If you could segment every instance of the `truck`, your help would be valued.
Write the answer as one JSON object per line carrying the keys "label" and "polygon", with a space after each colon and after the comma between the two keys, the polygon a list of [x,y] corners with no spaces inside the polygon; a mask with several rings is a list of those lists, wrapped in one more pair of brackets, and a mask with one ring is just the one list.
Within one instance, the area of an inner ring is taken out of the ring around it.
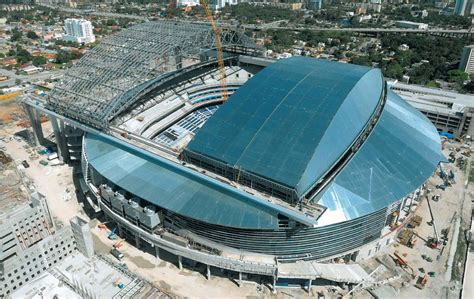
{"label": "truck", "polygon": [[49,154],[47,159],[50,161],[58,158],[58,155],[55,151],[54,153],[51,153],[50,156]]}
{"label": "truck", "polygon": [[123,259],[124,255],[118,250],[114,248],[115,249],[113,249],[109,252],[116,258],[120,261]]}

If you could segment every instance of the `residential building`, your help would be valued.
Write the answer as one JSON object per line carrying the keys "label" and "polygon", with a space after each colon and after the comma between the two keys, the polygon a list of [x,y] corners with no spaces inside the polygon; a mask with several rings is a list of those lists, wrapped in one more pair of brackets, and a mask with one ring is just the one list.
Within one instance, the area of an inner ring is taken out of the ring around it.
{"label": "residential building", "polygon": [[470,45],[465,47],[464,47],[462,55],[459,66],[459,70],[460,69],[470,74],[474,74],[474,45]]}
{"label": "residential building", "polygon": [[311,9],[316,10],[320,10],[322,8],[322,4],[323,0],[309,0],[307,4],[308,8]]}
{"label": "residential building", "polygon": [[424,23],[420,23],[408,21],[396,21],[395,25],[400,28],[413,29],[424,30],[428,29],[428,24]]}
{"label": "residential building", "polygon": [[90,21],[83,19],[65,19],[65,26],[66,34],[64,38],[67,40],[75,41],[75,42],[88,44],[95,41],[95,37],[93,33],[93,27]]}

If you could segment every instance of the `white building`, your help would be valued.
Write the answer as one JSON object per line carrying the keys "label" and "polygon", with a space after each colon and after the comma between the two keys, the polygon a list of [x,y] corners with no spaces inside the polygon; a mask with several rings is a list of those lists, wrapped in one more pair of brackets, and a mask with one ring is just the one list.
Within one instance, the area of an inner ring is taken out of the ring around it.
{"label": "white building", "polygon": [[200,4],[199,0],[177,0],[177,7],[186,7],[190,6],[192,7],[200,5]]}
{"label": "white building", "polygon": [[226,6],[227,5],[235,5],[239,3],[244,2],[240,0],[213,0],[209,2],[209,8],[216,11]]}
{"label": "white building", "polygon": [[474,74],[474,45],[469,45],[471,46],[466,46],[464,47],[461,59],[459,66],[459,70],[460,69],[470,74]]}
{"label": "white building", "polygon": [[83,19],[65,19],[65,26],[66,34],[64,37],[65,40],[75,41],[75,42],[88,44],[95,41],[95,37],[93,33],[93,27],[90,21]]}
{"label": "white building", "polygon": [[438,131],[447,132],[453,134],[457,137],[465,135],[474,136],[474,97],[471,95],[457,93],[452,91],[448,91],[436,88],[429,88],[422,86],[397,82],[389,82],[390,89],[399,95],[411,105],[424,114],[434,124]]}
{"label": "white building", "polygon": [[420,23],[408,21],[396,21],[395,26],[401,28],[413,29],[424,30],[428,29],[428,24],[424,23]]}

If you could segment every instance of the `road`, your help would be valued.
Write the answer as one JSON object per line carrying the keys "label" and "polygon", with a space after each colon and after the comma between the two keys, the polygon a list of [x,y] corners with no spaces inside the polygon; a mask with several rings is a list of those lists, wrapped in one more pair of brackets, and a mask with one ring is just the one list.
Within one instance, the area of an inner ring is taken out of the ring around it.
{"label": "road", "polygon": [[[233,29],[240,28],[258,30],[264,30],[273,29],[301,31],[305,30],[318,31],[352,32],[367,33],[420,33],[431,34],[435,33],[440,34],[453,34],[457,35],[474,34],[474,29],[441,29],[437,28],[433,29],[415,29],[393,28],[335,28],[313,27],[279,26],[280,22],[285,22],[285,20],[279,20],[270,23],[258,25],[249,24],[245,25],[234,25],[222,24],[222,26]],[[135,15],[104,12],[100,12],[89,10],[84,10],[68,8],[58,7],[50,5],[44,5],[53,8],[58,9],[61,11],[79,14],[85,14],[98,16],[135,19],[145,21],[149,21],[148,17]],[[192,23],[206,23],[208,22],[195,21]]]}
{"label": "road", "polygon": [[30,83],[35,81],[49,79],[54,76],[56,77],[58,76],[62,76],[64,72],[63,70],[53,71],[45,71],[38,73],[30,75],[19,75],[15,74],[15,72],[8,70],[4,69],[0,69],[0,74],[7,75],[10,79],[0,82],[0,88],[5,87],[13,86],[17,84],[14,82],[18,79],[19,80],[23,83],[24,82],[28,82]]}
{"label": "road", "polygon": [[242,27],[246,29],[263,30],[273,29],[301,31],[306,30],[316,31],[339,32],[348,32],[371,33],[428,33],[451,34],[474,34],[473,30],[463,29],[424,29],[426,30],[418,29],[390,28],[333,28],[311,27],[280,26],[276,26],[268,24],[261,25],[242,25]]}

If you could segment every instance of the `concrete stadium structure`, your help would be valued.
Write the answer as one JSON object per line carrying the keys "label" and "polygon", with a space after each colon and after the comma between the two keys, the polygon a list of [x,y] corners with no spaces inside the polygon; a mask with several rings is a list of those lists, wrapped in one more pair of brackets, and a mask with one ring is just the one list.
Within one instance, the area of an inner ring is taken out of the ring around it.
{"label": "concrete stadium structure", "polygon": [[[45,102],[31,98],[25,102],[39,143],[43,137],[39,115],[45,112],[52,121],[61,160],[82,164],[83,188],[91,207],[117,223],[120,235],[135,242],[137,247],[157,254],[162,249],[177,256],[178,265],[201,263],[206,265],[208,278],[212,267],[223,269],[240,281],[249,275],[268,276],[273,286],[301,280],[307,285],[320,278],[339,282],[358,283],[371,279],[363,269],[353,262],[373,255],[393,240],[397,224],[409,217],[412,204],[424,193],[423,185],[444,158],[441,152],[439,136],[429,120],[390,90],[378,69],[300,57],[277,61],[261,57],[261,51],[248,37],[229,29],[223,29],[220,37],[224,46],[226,84],[222,86],[214,48],[215,34],[208,25],[176,22],[148,22],[127,29],[104,41],[84,56],[53,91]],[[345,259],[345,264],[329,262]],[[224,92],[230,97],[223,102]]]}

